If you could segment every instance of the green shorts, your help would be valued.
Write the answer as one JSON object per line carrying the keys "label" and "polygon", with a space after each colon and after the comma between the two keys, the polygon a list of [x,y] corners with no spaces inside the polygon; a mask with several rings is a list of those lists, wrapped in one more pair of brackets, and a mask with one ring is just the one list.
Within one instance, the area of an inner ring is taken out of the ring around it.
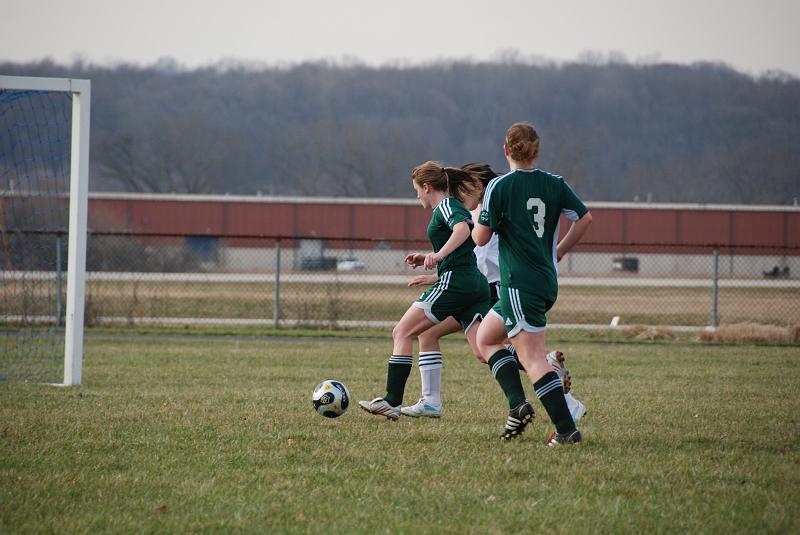
{"label": "green shorts", "polygon": [[489,287],[485,277],[476,269],[460,271],[447,271],[440,274],[438,280],[427,290],[423,293],[413,305],[422,309],[429,320],[436,324],[451,316],[459,321],[465,333],[476,320],[481,320],[489,310]]}
{"label": "green shorts", "polygon": [[517,289],[500,286],[500,299],[493,307],[491,313],[499,317],[504,323],[509,337],[513,337],[521,331],[532,332],[541,332],[545,330],[546,324],[546,312],[553,306],[554,302],[546,299],[539,295]]}

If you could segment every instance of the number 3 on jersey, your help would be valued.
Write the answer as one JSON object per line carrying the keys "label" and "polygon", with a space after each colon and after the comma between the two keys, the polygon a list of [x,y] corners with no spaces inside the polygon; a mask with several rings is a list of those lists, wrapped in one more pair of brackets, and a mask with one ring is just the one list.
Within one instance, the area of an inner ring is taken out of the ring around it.
{"label": "number 3 on jersey", "polygon": [[539,198],[529,198],[527,202],[527,210],[531,210],[536,207],[536,211],[533,214],[533,227],[536,233],[537,237],[542,238],[544,233],[545,211],[545,203]]}

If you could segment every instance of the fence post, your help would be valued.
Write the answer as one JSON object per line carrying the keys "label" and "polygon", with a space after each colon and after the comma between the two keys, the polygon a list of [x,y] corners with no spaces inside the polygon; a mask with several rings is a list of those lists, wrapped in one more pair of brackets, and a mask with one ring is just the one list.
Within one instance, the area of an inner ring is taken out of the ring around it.
{"label": "fence post", "polygon": [[712,328],[716,329],[718,325],[718,293],[719,271],[719,252],[716,248],[713,250],[712,261],[712,298],[711,321]]}
{"label": "fence post", "polygon": [[57,234],[56,247],[56,325],[60,327],[63,325],[62,318],[62,293],[63,287],[62,256],[62,239],[60,234]]}
{"label": "fence post", "polygon": [[279,328],[280,316],[280,278],[281,256],[281,245],[280,240],[276,240],[276,246],[275,244],[276,254],[275,281],[274,303],[273,308],[273,328]]}

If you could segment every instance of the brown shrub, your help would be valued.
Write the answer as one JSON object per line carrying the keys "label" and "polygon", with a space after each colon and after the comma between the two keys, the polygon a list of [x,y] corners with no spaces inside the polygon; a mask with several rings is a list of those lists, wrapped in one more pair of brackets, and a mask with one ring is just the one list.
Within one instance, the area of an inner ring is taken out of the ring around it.
{"label": "brown shrub", "polygon": [[750,343],[755,342],[769,342],[800,343],[800,325],[795,325],[788,327],[750,323],[741,323],[720,326],[715,331],[707,330],[700,332],[698,337],[701,341],[714,342]]}
{"label": "brown shrub", "polygon": [[622,336],[629,339],[634,338],[638,338],[640,335],[648,330],[648,326],[636,324],[635,325],[625,326],[619,331]]}
{"label": "brown shrub", "polygon": [[788,327],[789,337],[789,342],[796,344],[800,344],[800,324],[795,324]]}
{"label": "brown shrub", "polygon": [[638,340],[670,340],[675,338],[675,336],[671,329],[664,327],[649,327],[634,337]]}

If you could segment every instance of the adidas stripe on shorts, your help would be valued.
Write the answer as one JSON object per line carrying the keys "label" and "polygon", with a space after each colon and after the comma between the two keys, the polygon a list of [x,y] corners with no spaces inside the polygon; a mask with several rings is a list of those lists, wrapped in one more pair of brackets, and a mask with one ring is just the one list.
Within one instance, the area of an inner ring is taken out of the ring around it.
{"label": "adidas stripe on shorts", "polygon": [[554,302],[535,294],[518,289],[500,286],[500,299],[493,307],[491,312],[502,320],[510,338],[522,331],[531,332],[541,332],[545,330],[546,324],[546,312],[553,306]]}

